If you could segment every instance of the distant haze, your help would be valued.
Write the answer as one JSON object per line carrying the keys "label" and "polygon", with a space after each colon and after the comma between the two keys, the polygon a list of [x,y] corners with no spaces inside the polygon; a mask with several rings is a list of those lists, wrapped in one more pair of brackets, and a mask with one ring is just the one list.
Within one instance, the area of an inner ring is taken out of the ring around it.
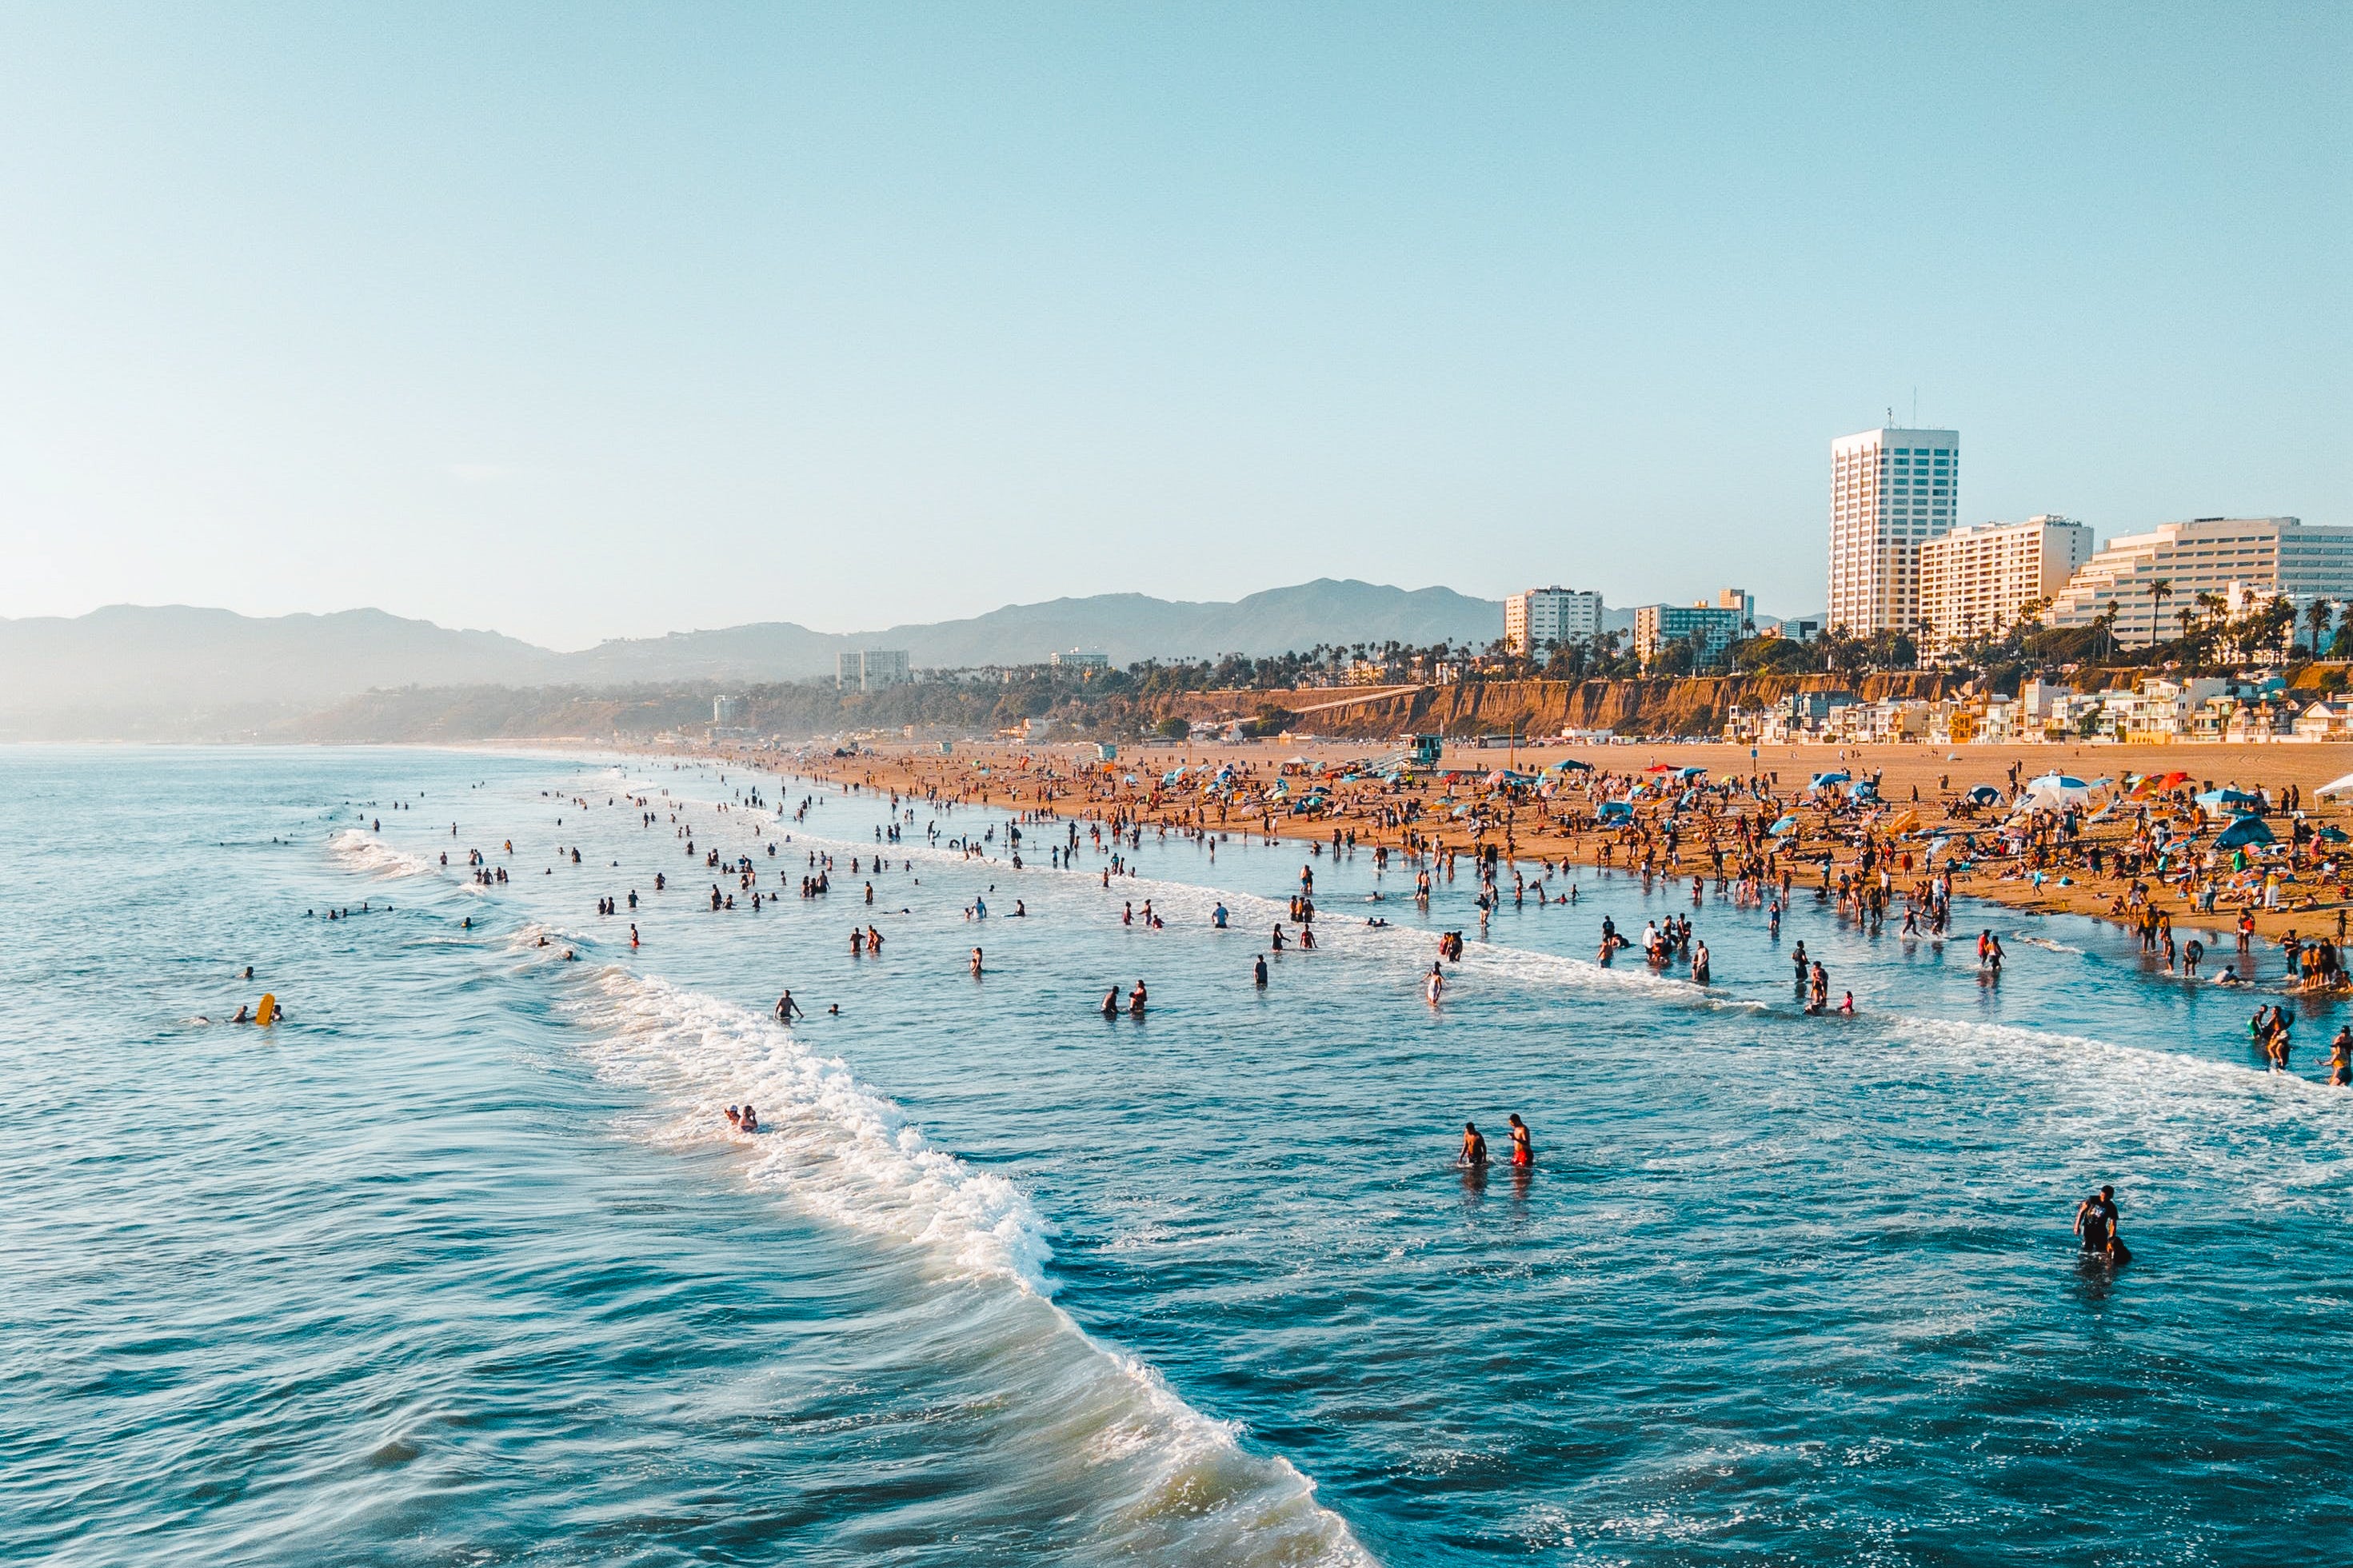
{"label": "distant haze", "polygon": [[579,653],[558,653],[491,631],[454,630],[369,609],[259,619],[206,608],[114,606],[77,617],[0,621],[0,739],[179,738],[252,728],[370,688],[488,684],[613,686],[678,680],[780,681],[830,676],[839,652],[871,647],[904,649],[918,668],[1039,663],[1071,647],[1106,653],[1116,662],[1277,653],[1324,645],[1461,642],[1482,647],[1502,634],[1502,605],[1439,587],[1413,590],[1329,578],[1224,603],[1178,603],[1132,593],[1008,606],[969,619],[834,636],[780,621],[605,643]]}

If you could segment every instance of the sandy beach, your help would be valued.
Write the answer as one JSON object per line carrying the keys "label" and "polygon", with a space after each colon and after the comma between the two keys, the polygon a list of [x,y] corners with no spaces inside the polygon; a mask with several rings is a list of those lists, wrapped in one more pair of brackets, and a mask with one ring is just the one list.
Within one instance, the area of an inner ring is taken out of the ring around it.
{"label": "sandy beach", "polygon": [[[1914,846],[1973,833],[1982,846],[2005,815],[1999,809],[1956,815],[1968,791],[2056,772],[2096,784],[2093,809],[2119,794],[2127,778],[2182,773],[2182,789],[2301,790],[2301,810],[2311,824],[2353,831],[2353,801],[2316,798],[2317,787],[2353,771],[2353,746],[2317,744],[1939,748],[1914,744],[1762,747],[1711,743],[1484,748],[1448,745],[1438,767],[1412,770],[1408,783],[1329,784],[1329,813],[1309,817],[1206,805],[1195,790],[1161,784],[1172,770],[1229,769],[1264,787],[1292,765],[1293,799],[1315,769],[1393,756],[1394,749],[1356,742],[1220,746],[1186,742],[1120,747],[1115,763],[1101,763],[1092,746],[959,743],[953,750],[888,744],[845,758],[814,757],[806,766],[822,777],[1015,809],[1122,816],[1144,823],[1329,843],[1335,828],[1360,843],[1446,852],[1469,849],[1472,827],[1456,810],[1490,798],[1488,777],[1498,770],[1540,774],[1572,758],[1592,771],[1568,773],[1553,799],[1494,805],[1493,836],[1505,844],[1505,880],[1526,861],[1599,865],[1608,843],[1621,867],[1629,862],[1610,835],[1559,826],[1558,813],[1582,816],[1623,787],[1595,790],[1587,780],[1656,777],[1650,769],[1704,768],[1710,780],[1763,775],[1774,812],[1799,817],[1802,885],[1819,884],[1820,851],[1831,850],[1834,870],[1857,868],[1862,847],[1837,829],[1868,824],[1877,833],[1907,809],[1917,820],[1903,831]],[[2130,879],[2115,873],[2115,854],[2139,832],[2138,803],[2126,802],[2087,824],[2066,865],[2052,867],[2037,886],[2017,858],[1981,853],[1954,878],[1954,892],[2029,911],[2124,920]],[[2257,936],[2268,942],[2336,934],[2340,912],[2353,908],[2353,859],[2340,852],[2298,868],[2274,908],[2252,907]],[[2199,911],[2189,892],[2142,876],[2155,905],[2184,936],[2205,931],[2210,947],[2231,939],[2244,900],[2226,887],[2210,911]],[[1884,811],[1837,818],[1803,793],[1812,776],[1834,770],[1877,780]],[[2275,811],[2266,822],[2284,845],[2291,837],[2291,818]],[[1663,801],[1637,801],[1641,821],[1657,822]],[[1725,809],[1757,814],[1759,805],[1742,796]],[[1676,868],[1682,876],[1707,864],[1703,854]],[[2083,863],[2096,846],[2103,869]]]}

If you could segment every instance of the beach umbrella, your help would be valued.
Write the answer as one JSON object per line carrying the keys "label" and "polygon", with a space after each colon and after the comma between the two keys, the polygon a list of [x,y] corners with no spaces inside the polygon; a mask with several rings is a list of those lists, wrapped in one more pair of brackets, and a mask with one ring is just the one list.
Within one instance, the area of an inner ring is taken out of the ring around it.
{"label": "beach umbrella", "polygon": [[1597,816],[1599,820],[1630,819],[1634,813],[1630,804],[1620,801],[1605,802],[1598,808]]}
{"label": "beach umbrella", "polygon": [[2198,805],[2211,808],[2223,805],[2259,805],[2259,795],[2232,788],[2224,788],[2201,793],[2193,797]]}
{"label": "beach umbrella", "polygon": [[2333,825],[2321,826],[2316,837],[2323,841],[2332,843],[2342,843],[2353,841],[2353,837]]}
{"label": "beach umbrella", "polygon": [[2320,787],[2315,792],[2316,795],[2326,796],[2353,791],[2353,773],[2349,773]]}
{"label": "beach umbrella", "polygon": [[1707,771],[1705,768],[1698,766],[1686,766],[1679,771],[1678,776],[1687,780],[1704,776]]}
{"label": "beach umbrella", "polygon": [[1574,758],[1565,758],[1554,764],[1555,771],[1565,773],[1575,771],[1592,771],[1592,764]]}
{"label": "beach umbrella", "polygon": [[2051,788],[2068,791],[2086,790],[2092,786],[2079,779],[2054,772],[2039,776],[2029,782],[2027,788],[2031,791]]}
{"label": "beach umbrella", "polygon": [[1845,784],[1851,782],[1851,774],[1842,771],[1820,773],[1813,777],[1808,788],[1819,789],[1827,785]]}
{"label": "beach umbrella", "polygon": [[2261,816],[2242,816],[2233,820],[2216,838],[2216,847],[2227,849],[2251,844],[2272,843],[2274,836]]}
{"label": "beach umbrella", "polygon": [[1670,765],[1663,763],[1653,763],[1647,767],[1644,771],[1648,773],[1662,773],[1671,771]]}
{"label": "beach umbrella", "polygon": [[1489,772],[1485,777],[1485,782],[1491,785],[1505,783],[1509,776],[1504,770],[1497,769]]}
{"label": "beach umbrella", "polygon": [[1784,815],[1767,829],[1768,833],[1777,836],[1787,833],[1798,826],[1798,819],[1792,815]]}
{"label": "beach umbrella", "polygon": [[1979,805],[1988,805],[1999,803],[2002,796],[2000,789],[1989,784],[1981,784],[1969,790],[1965,797],[1969,803]]}

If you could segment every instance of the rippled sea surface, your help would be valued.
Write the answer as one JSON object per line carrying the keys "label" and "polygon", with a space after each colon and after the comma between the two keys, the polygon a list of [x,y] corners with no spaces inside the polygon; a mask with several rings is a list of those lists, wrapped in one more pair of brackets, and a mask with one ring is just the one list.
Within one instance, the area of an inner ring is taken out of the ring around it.
{"label": "rippled sea surface", "polygon": [[[2295,1075],[2262,1071],[2244,1026],[2258,995],[2153,974],[2132,943],[2093,923],[1965,909],[1950,946],[1855,931],[1801,891],[1778,940],[1757,910],[1585,869],[1574,905],[1506,904],[1482,933],[1467,876],[1418,912],[1406,875],[1288,846],[1146,839],[1107,889],[1091,839],[1071,872],[1039,868],[1062,829],[1033,826],[1012,869],[1004,813],[924,807],[873,867],[888,802],[737,770],[460,752],[0,750],[0,1560],[67,1563],[2278,1563],[2353,1560],[2353,1096],[2318,1082],[2336,1010],[2302,1005]],[[1604,913],[1625,926],[1686,912],[1715,952],[1715,986],[1590,962]],[[2077,1199],[2114,1182],[2137,1260],[2119,1270],[2080,1261],[2069,1229]],[[1514,1110],[1535,1129],[1536,1168],[1468,1178],[1451,1162],[1466,1118],[1496,1142]],[[1314,867],[1322,948],[1250,971],[1304,863]],[[1852,1020],[1802,1017],[1788,984],[1799,939],[1862,1008]],[[1444,929],[1470,941],[1437,1007],[1420,984]],[[1970,942],[1989,925],[2013,955],[1997,985],[1980,982]],[[225,1021],[267,989],[290,1014],[267,1031]],[[765,908],[702,860],[751,855]],[[1100,997],[1143,981],[1149,1016],[1103,1019]],[[834,857],[830,894],[799,897],[811,853]],[[786,987],[811,1015],[783,1029],[767,1014]],[[721,1113],[749,1099],[766,1128],[744,1137]],[[884,933],[881,954],[850,954],[852,923]],[[472,849],[512,880],[473,887]]]}

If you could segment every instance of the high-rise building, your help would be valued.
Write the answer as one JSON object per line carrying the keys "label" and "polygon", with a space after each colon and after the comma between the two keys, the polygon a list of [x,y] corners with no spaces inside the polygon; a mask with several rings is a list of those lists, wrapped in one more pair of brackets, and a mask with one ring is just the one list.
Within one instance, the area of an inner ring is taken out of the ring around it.
{"label": "high-rise building", "polygon": [[1556,586],[1535,588],[1508,596],[1504,603],[1504,640],[1513,652],[1529,656],[1558,644],[1582,642],[1599,634],[1603,611],[1602,595],[1597,592],[1568,590]]}
{"label": "high-rise building", "polygon": [[1067,651],[1057,651],[1050,655],[1050,668],[1063,669],[1073,669],[1087,675],[1109,670],[1110,658],[1105,653],[1074,648]]}
{"label": "high-rise building", "polygon": [[1920,545],[1952,530],[1957,513],[1958,437],[1954,430],[1882,427],[1834,441],[1829,576],[1831,626],[1861,636],[1886,629],[1912,630],[1919,618],[1918,563]]}
{"label": "high-rise building", "polygon": [[1996,635],[2007,628],[2028,602],[2055,597],[2093,554],[2092,531],[2082,523],[2046,513],[2016,524],[1987,523],[1959,528],[1926,542],[1919,548],[1919,615],[1929,647],[1944,648],[1973,637]]}
{"label": "high-rise building", "polygon": [[713,699],[712,722],[716,725],[729,727],[742,725],[745,711],[745,700],[742,697],[721,695]]}
{"label": "high-rise building", "polygon": [[2294,516],[2251,519],[2205,519],[2167,523],[2147,533],[2116,537],[2088,560],[2054,600],[2049,624],[2069,627],[2091,626],[2113,602],[2118,607],[2114,635],[2121,647],[2140,647],[2179,636],[2179,614],[2197,611],[2197,595],[2213,593],[2237,605],[2250,592],[2263,597],[2285,596],[2301,607],[2316,598],[2353,599],[2353,528],[2304,525]]}
{"label": "high-rise building", "polygon": [[839,653],[837,657],[837,685],[843,689],[877,690],[912,679],[909,656],[905,650],[869,649]]}

